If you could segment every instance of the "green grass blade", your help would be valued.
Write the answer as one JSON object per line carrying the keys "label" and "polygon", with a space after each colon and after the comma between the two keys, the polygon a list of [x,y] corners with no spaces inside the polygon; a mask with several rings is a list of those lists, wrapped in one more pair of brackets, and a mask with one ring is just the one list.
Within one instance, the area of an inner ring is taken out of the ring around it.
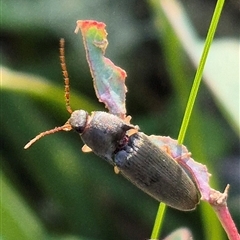
{"label": "green grass blade", "polygon": [[179,144],[183,143],[186,132],[188,126],[192,111],[196,98],[198,92],[202,77],[204,68],[207,58],[210,47],[217,27],[225,0],[219,0],[217,3],[210,26],[206,39],[203,51],[197,71],[194,80],[193,84],[188,101],[183,119],[181,127],[179,132],[178,139]]}
{"label": "green grass blade", "polygon": [[151,236],[151,239],[156,239],[159,235],[161,229],[164,216],[166,212],[166,206],[163,202],[162,204],[159,204],[159,208],[158,209],[157,214],[154,225]]}
{"label": "green grass blade", "polygon": [[[181,145],[182,144],[184,139],[189,122],[191,115],[192,111],[196,98],[199,88],[201,81],[204,68],[210,47],[218,24],[225,0],[218,0],[212,19],[208,32],[205,43],[204,48],[196,74],[194,80],[192,88],[190,93],[189,98],[184,115],[181,127],[179,133],[178,137],[178,141]],[[160,236],[160,232],[163,221],[163,218],[166,208],[165,204],[161,203],[160,203],[153,228],[151,236],[151,239],[156,239]],[[152,5],[156,5],[155,1],[152,1]]]}

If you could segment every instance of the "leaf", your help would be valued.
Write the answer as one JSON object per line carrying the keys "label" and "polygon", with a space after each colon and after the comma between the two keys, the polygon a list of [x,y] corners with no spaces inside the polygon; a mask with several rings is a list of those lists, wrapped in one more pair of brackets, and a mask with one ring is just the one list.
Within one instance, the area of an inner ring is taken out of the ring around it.
{"label": "leaf", "polygon": [[[46,239],[47,234],[40,220],[16,190],[11,184],[1,170],[0,174],[1,180],[1,239],[17,239],[21,240],[40,239]],[[3,161],[2,157],[0,161]]]}
{"label": "leaf", "polygon": [[87,59],[91,72],[93,78],[95,91],[99,101],[104,103],[111,113],[120,117],[124,119],[126,114],[125,101],[125,96],[127,90],[125,84],[126,72],[122,69],[114,65],[108,58],[104,57],[105,51],[107,47],[108,43],[106,38],[107,34],[104,23],[90,20],[84,21],[78,20],[75,32],[77,33],[80,28],[83,38],[83,40],[86,52]]}

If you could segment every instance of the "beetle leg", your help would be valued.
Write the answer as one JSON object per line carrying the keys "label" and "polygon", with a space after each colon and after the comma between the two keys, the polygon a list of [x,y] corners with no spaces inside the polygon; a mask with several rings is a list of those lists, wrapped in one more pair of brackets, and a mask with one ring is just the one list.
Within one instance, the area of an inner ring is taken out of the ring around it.
{"label": "beetle leg", "polygon": [[115,174],[119,174],[120,173],[120,169],[116,166],[114,166],[114,170]]}
{"label": "beetle leg", "polygon": [[161,151],[162,150],[172,157],[171,150],[171,148],[169,146],[165,145],[161,147]]}
{"label": "beetle leg", "polygon": [[85,144],[82,148],[82,151],[85,153],[91,152],[93,150]]}
{"label": "beetle leg", "polygon": [[180,161],[180,163],[182,159],[191,157],[192,153],[191,155],[191,152],[186,152],[188,153],[184,153],[181,155],[173,158],[178,162]]}

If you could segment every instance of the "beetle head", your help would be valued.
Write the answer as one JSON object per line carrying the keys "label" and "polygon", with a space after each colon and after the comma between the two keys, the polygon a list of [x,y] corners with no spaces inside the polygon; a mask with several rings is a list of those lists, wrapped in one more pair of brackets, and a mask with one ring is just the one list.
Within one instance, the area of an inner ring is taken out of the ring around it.
{"label": "beetle head", "polygon": [[78,133],[81,134],[84,130],[87,124],[88,114],[86,111],[82,110],[78,110],[74,111],[71,115],[70,119],[68,121],[72,128],[73,129]]}

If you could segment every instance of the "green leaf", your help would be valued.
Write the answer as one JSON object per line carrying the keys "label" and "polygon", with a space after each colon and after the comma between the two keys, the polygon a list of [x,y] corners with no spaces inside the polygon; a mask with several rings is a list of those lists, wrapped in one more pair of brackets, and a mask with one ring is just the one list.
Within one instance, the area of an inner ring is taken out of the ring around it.
{"label": "green leaf", "polygon": [[[35,213],[28,205],[18,192],[12,185],[1,170],[0,174],[1,184],[1,233],[2,239],[7,240],[15,239],[22,240],[45,239],[47,239],[46,231],[42,223],[38,218]],[[3,161],[2,157],[0,161]]]}

